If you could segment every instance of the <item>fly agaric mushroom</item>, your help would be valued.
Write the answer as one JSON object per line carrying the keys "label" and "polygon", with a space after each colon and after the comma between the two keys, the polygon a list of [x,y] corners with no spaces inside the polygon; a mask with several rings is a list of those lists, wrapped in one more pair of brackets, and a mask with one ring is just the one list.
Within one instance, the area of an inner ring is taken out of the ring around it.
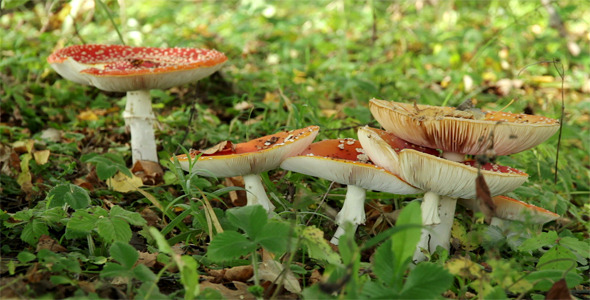
{"label": "fly agaric mushroom", "polygon": [[[247,195],[247,205],[261,204],[269,212],[274,210],[274,206],[267,197],[259,173],[277,168],[286,158],[297,154],[304,150],[315,138],[319,130],[319,126],[310,126],[305,128],[288,131],[284,131],[271,135],[266,136],[247,142],[233,145],[227,142],[203,151],[192,150],[189,157],[185,154],[172,157],[171,160],[178,159],[182,169],[204,176],[225,177],[243,176]],[[194,160],[193,165],[189,162]]]}
{"label": "fly agaric mushroom", "polygon": [[394,133],[399,137],[412,143],[431,148],[443,150],[443,157],[455,160],[462,160],[465,154],[485,154],[487,150],[493,147],[496,155],[506,155],[520,152],[536,146],[552,136],[559,128],[559,120],[539,116],[482,110],[483,119],[477,114],[467,111],[458,110],[453,107],[446,107],[412,104],[373,99],[370,102],[370,109],[373,115],[384,129]]}
{"label": "fly agaric mushroom", "polygon": [[320,141],[312,144],[299,155],[288,158],[281,164],[281,168],[347,185],[347,192],[343,206],[336,218],[336,222],[339,226],[330,242],[338,246],[339,237],[344,233],[343,225],[347,222],[353,223],[355,231],[359,224],[363,224],[366,218],[364,207],[365,198],[367,189],[399,194],[413,194],[422,192],[404,181],[394,174],[374,165],[367,156],[357,140],[351,138]]}
{"label": "fly agaric mushroom", "polygon": [[[434,251],[439,245],[446,249],[449,248],[450,235],[457,198],[476,198],[475,180],[478,175],[478,169],[472,166],[473,162],[469,161],[464,163],[452,161],[410,148],[395,151],[390,143],[391,140],[397,140],[393,134],[385,131],[367,127],[362,127],[358,133],[359,139],[368,156],[378,165],[398,175],[412,185],[426,191],[421,207],[423,225],[430,226],[430,232],[424,230],[418,247]],[[482,167],[481,173],[487,182],[491,195],[496,195],[509,192],[521,185],[527,180],[528,174],[513,168],[488,163]],[[414,257],[415,260],[421,260],[425,258],[422,253],[417,251]]]}
{"label": "fly agaric mushroom", "polygon": [[[490,224],[502,228],[506,227],[506,222],[516,221],[523,222],[529,222],[535,224],[543,224],[558,219],[559,215],[550,211],[522,201],[505,196],[500,195],[492,198],[492,200],[496,207]],[[458,203],[475,212],[479,212],[480,208],[476,200],[472,199],[459,199]]]}
{"label": "fly agaric mushroom", "polygon": [[63,77],[74,82],[94,86],[102,90],[118,92],[127,92],[126,108],[123,114],[126,125],[130,127],[133,164],[139,159],[158,163],[153,125],[155,118],[151,105],[150,89],[165,89],[198,80],[211,74],[220,69],[227,59],[224,54],[215,50],[211,50],[188,48],[169,48],[135,47],[119,45],[75,45],[58,50],[51,54],[47,60],[54,69]]}

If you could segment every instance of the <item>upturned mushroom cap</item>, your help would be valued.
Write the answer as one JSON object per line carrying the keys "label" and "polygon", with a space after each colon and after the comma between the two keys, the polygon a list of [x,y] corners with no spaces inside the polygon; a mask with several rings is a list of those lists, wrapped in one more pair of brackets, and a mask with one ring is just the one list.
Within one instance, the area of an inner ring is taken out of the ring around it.
{"label": "upturned mushroom cap", "polygon": [[119,45],[76,45],[57,50],[46,59],[60,75],[69,80],[83,84],[92,85],[102,90],[123,92],[130,91],[154,89],[164,89],[194,81],[210,75],[219,69],[227,61],[227,57],[219,51],[193,48],[169,48],[135,47]]}
{"label": "upturned mushroom cap", "polygon": [[[492,200],[496,207],[495,212],[495,216],[502,219],[514,221],[529,222],[537,224],[543,224],[559,218],[559,215],[543,208],[514,199],[503,195],[492,197]],[[476,200],[470,199],[461,199],[458,203],[476,212],[480,210]]]}
{"label": "upturned mushroom cap", "polygon": [[386,130],[394,133],[401,138],[415,144],[450,152],[475,155],[484,153],[492,144],[490,137],[493,131],[493,148],[497,155],[506,155],[520,152],[536,146],[552,136],[559,129],[559,120],[539,116],[490,111],[482,111],[486,114],[482,119],[478,119],[473,113],[457,110],[453,107],[444,107],[425,105],[418,105],[373,99],[370,102],[370,109],[373,115]]}
{"label": "upturned mushroom cap", "polygon": [[397,194],[413,194],[422,192],[404,181],[398,176],[388,171],[373,164],[363,150],[360,143],[354,139],[348,138],[344,139],[336,139],[320,141],[312,144],[298,156],[289,157],[281,164],[281,168],[292,171],[316,177],[322,178],[342,184],[353,185],[369,190],[374,190],[387,192]]}
{"label": "upturned mushroom cap", "polygon": [[[400,152],[400,164],[401,172],[400,176],[405,180],[416,187],[442,195],[457,198],[476,198],[476,193],[475,183],[478,173],[477,168],[473,167],[474,162],[470,161],[462,163],[448,160],[411,149],[406,149]],[[519,170],[510,167],[493,164],[487,164],[482,167],[481,173],[484,177],[492,196],[509,192],[515,189],[524,183],[528,178],[528,174]]]}
{"label": "upturned mushroom cap", "polygon": [[358,129],[358,134],[359,140],[365,152],[376,165],[382,167],[391,172],[398,175],[400,174],[399,157],[399,152],[405,149],[413,149],[418,151],[427,153],[434,156],[441,156],[437,150],[416,145],[408,142],[398,137],[393,133],[378,129],[365,126]]}
{"label": "upturned mushroom cap", "polygon": [[[281,163],[286,158],[300,153],[314,140],[319,130],[319,126],[310,126],[305,128],[280,132],[275,134],[262,137],[248,142],[236,144],[230,149],[219,151],[202,151],[192,150],[190,154],[192,160],[194,160],[192,170],[189,170],[189,158],[185,154],[176,156],[181,166],[184,170],[193,172],[203,176],[226,177],[241,176],[251,174],[256,174],[277,168]],[[202,154],[196,161],[196,156]]]}

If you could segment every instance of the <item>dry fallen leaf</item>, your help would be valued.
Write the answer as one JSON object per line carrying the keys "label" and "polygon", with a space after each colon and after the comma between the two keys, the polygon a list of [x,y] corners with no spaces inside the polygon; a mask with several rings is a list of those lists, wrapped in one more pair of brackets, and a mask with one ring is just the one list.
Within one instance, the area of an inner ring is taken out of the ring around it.
{"label": "dry fallen leaf", "polygon": [[136,161],[131,170],[134,175],[140,177],[144,185],[156,185],[163,182],[163,176],[164,172],[162,168],[159,163],[156,162],[141,160]]}
{"label": "dry fallen leaf", "polygon": [[36,251],[37,252],[38,252],[43,249],[45,249],[49,250],[53,252],[63,252],[67,251],[67,249],[59,244],[56,240],[47,235],[44,234],[40,236],[37,246]]}
{"label": "dry fallen leaf", "polygon": [[[282,283],[285,289],[293,293],[301,293],[301,287],[299,282],[297,279],[289,269],[284,269],[283,265],[279,262],[272,259],[262,261],[259,263],[259,279],[265,280],[279,284]],[[280,274],[281,278],[278,278]]]}
{"label": "dry fallen leaf", "polygon": [[141,264],[145,265],[150,268],[152,268],[156,263],[157,253],[151,253],[139,251],[139,258],[137,262],[136,261],[136,265]]}
{"label": "dry fallen leaf", "polygon": [[50,155],[50,150],[41,150],[39,151],[34,151],[33,154],[35,160],[38,165],[43,165],[47,163]]}
{"label": "dry fallen leaf", "polygon": [[476,198],[478,201],[480,210],[484,215],[487,223],[490,223],[491,219],[495,214],[496,206],[492,199],[490,191],[488,186],[481,172],[478,172],[478,176],[476,178]]}
{"label": "dry fallen leaf", "polygon": [[77,119],[84,121],[93,121],[98,120],[98,116],[92,111],[90,110],[86,110],[88,111],[84,111],[78,114]]}
{"label": "dry fallen leaf", "polygon": [[207,155],[216,154],[222,155],[223,154],[230,154],[235,152],[235,145],[230,141],[223,141],[207,149],[203,150],[198,150],[199,153],[202,153]]}
{"label": "dry fallen leaf", "polygon": [[139,190],[139,187],[143,185],[143,182],[141,178],[134,175],[130,177],[120,172],[116,174],[111,178],[107,179],[107,185],[114,190],[120,192],[125,193]]}
{"label": "dry fallen leaf", "polygon": [[545,298],[546,300],[551,299],[568,299],[566,300],[572,299],[572,297],[567,286],[566,282],[564,278],[563,278],[555,282],[547,293]]}

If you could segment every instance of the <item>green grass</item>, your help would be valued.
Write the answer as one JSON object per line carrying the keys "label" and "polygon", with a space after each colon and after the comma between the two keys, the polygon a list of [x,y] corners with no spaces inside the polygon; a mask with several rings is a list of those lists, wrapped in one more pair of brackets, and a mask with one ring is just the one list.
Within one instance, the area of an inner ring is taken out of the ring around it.
{"label": "green grass", "polygon": [[[559,119],[561,110],[561,80],[556,68],[545,60],[559,60],[565,71],[565,112],[557,183],[553,182],[557,134],[536,148],[499,159],[500,163],[527,171],[530,180],[509,195],[560,214],[561,218],[541,228],[525,225],[506,238],[482,222],[482,217],[459,209],[455,221],[467,234],[456,234],[451,253],[437,252],[420,270],[445,268],[455,279],[443,288],[446,297],[497,296],[541,298],[558,278],[565,277],[574,296],[583,298],[573,290],[588,290],[588,248],[590,181],[590,105],[589,4],[576,1],[553,3],[570,33],[564,39],[550,24],[546,9],[536,1],[442,1],[438,2],[342,1],[170,1],[128,2],[121,8],[117,1],[89,2],[76,18],[75,27],[64,28],[64,17],[71,2],[32,2],[3,10],[0,19],[0,219],[2,295],[25,297],[115,297],[117,293],[142,297],[190,298],[181,290],[198,276],[191,268],[203,275],[212,269],[251,264],[260,254],[245,254],[224,263],[206,257],[210,236],[202,200],[206,194],[224,229],[246,240],[253,236],[241,233],[225,211],[234,205],[222,179],[190,177],[172,166],[168,160],[179,147],[202,149],[228,139],[237,143],[285,129],[317,125],[322,128],[316,140],[356,136],[356,127],[363,125],[379,126],[368,110],[368,99],[375,98],[438,105],[456,105],[468,98],[477,98],[479,108],[499,109],[516,100],[506,111],[521,112],[526,108],[537,114]],[[121,160],[113,164],[123,167],[131,165],[129,138],[121,115],[125,102],[123,93],[110,93],[62,79],[46,62],[47,56],[60,47],[84,43],[121,44],[118,30],[127,46],[216,48],[230,59],[219,73],[194,83],[164,91],[151,91],[158,122],[159,157],[166,170],[162,185],[142,187],[153,199],[137,192],[122,193],[109,189],[97,164],[86,163],[82,155],[110,153]],[[330,296],[319,291],[334,289],[343,297],[370,297],[391,286],[408,288],[422,273],[394,266],[401,276],[386,279],[383,270],[375,269],[369,258],[377,252],[379,260],[389,253],[385,246],[393,239],[375,240],[375,236],[390,227],[380,213],[335,253],[338,259],[322,257],[310,245],[320,242],[303,233],[313,225],[330,237],[335,229],[333,211],[341,209],[346,187],[323,180],[275,169],[262,176],[270,197],[278,208],[278,223],[292,226],[292,242],[276,254],[293,271],[307,298]],[[88,190],[90,205],[75,209],[51,206],[50,190],[63,184],[77,184]],[[366,202],[374,209],[401,209],[415,197],[369,191]],[[149,269],[133,267],[134,248],[141,253],[162,253]],[[542,232],[548,236],[555,233],[563,243],[543,239],[537,248],[521,249],[522,242]],[[36,252],[39,235],[45,234],[67,249]],[[100,227],[76,230],[81,215],[103,220]],[[505,79],[520,80],[522,85],[500,94],[498,83]],[[129,284],[113,281],[109,273],[123,265]],[[51,154],[47,164],[36,164],[33,152],[47,149]],[[476,267],[461,272],[455,267],[468,257]],[[568,51],[567,40],[582,47],[577,57]],[[113,235],[106,233],[110,221],[125,229]],[[79,114],[89,110],[98,115],[98,120],[86,120]],[[325,275],[321,283],[312,284],[314,269]],[[46,139],[48,127],[60,134],[55,140]],[[125,240],[131,231],[131,250],[116,241]],[[15,146],[33,140],[31,152]],[[150,232],[144,222],[164,233],[164,238]],[[168,250],[166,243],[183,250],[182,256]],[[200,298],[214,297],[210,291],[196,291]],[[76,262],[55,269],[56,260]],[[113,214],[112,205],[123,207],[126,213]],[[249,283],[251,293],[261,296],[263,292]],[[40,277],[31,279],[32,268],[38,268]],[[241,101],[251,104],[247,109],[236,108]],[[353,287],[365,287],[361,294],[355,294]],[[382,246],[365,248],[370,241]],[[262,242],[255,249],[270,249]]]}

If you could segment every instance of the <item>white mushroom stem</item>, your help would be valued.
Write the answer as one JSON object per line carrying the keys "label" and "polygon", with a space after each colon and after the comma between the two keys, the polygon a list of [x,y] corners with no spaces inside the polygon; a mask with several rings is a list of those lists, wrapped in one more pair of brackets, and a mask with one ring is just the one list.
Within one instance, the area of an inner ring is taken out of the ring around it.
{"label": "white mushroom stem", "polygon": [[243,177],[245,185],[245,189],[247,190],[247,206],[259,204],[263,206],[268,213],[272,211],[276,208],[270,201],[267,195],[260,176],[259,174],[251,174],[245,175]]}
{"label": "white mushroom stem", "polygon": [[419,242],[413,258],[414,262],[424,261],[427,257],[422,253],[421,249],[425,249],[432,253],[436,250],[437,246],[440,246],[448,250],[450,245],[451,230],[453,223],[456,204],[457,199],[455,198],[444,196],[440,197],[440,203],[438,209],[439,224],[428,224],[424,217],[424,208],[426,200],[426,194],[425,196],[425,200],[422,205],[423,211],[423,223],[427,228],[422,230],[421,238]]}
{"label": "white mushroom stem", "polygon": [[342,208],[336,217],[336,222],[339,226],[330,242],[335,245],[338,245],[339,239],[345,232],[343,227],[345,223],[353,223],[353,232],[355,232],[359,224],[364,224],[366,219],[364,204],[366,196],[366,192],[363,188],[353,185],[348,185],[344,203]]}
{"label": "white mushroom stem", "polygon": [[440,196],[433,192],[426,192],[424,195],[422,205],[421,203],[422,221],[423,225],[435,225],[440,223],[441,221],[439,216],[439,212]]}
{"label": "white mushroom stem", "polygon": [[125,120],[125,124],[129,127],[131,136],[131,146],[133,161],[134,164],[137,160],[142,160],[158,162],[154,130],[154,123],[155,117],[152,110],[150,94],[148,90],[140,90],[127,92],[127,98],[126,107],[123,116]]}

